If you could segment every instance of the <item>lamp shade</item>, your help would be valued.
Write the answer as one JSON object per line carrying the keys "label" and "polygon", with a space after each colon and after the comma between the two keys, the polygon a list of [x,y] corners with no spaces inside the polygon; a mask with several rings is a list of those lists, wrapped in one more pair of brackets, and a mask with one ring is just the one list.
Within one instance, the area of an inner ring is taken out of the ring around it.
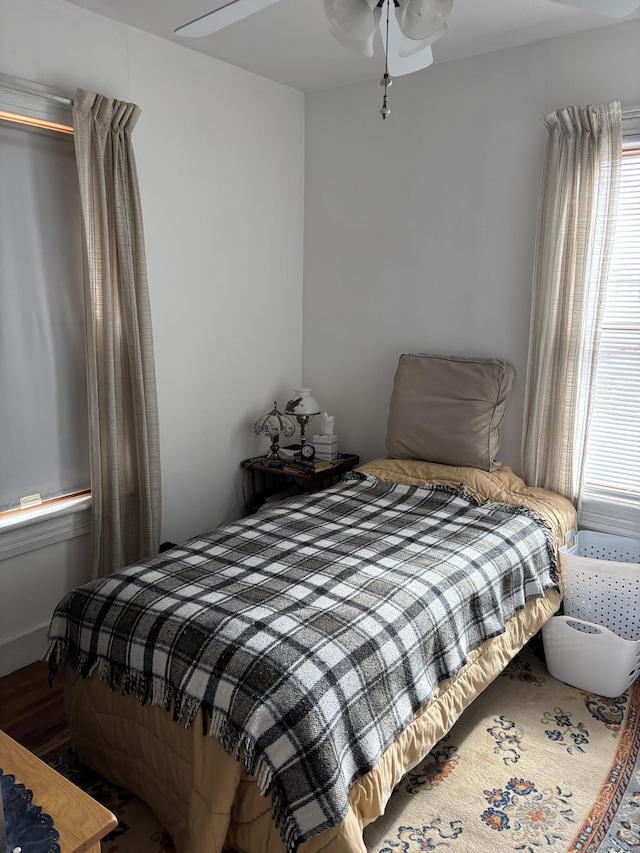
{"label": "lamp shade", "polygon": [[309,416],[320,414],[321,410],[320,405],[316,399],[312,396],[310,388],[294,388],[294,398],[288,402],[286,408],[287,413],[294,416],[300,416],[304,415]]}
{"label": "lamp shade", "polygon": [[296,427],[296,422],[289,415],[281,413],[277,407],[277,402],[274,402],[273,409],[259,417],[254,424],[254,430],[257,435],[263,434],[268,435],[271,439],[271,443],[269,451],[264,460],[264,464],[268,467],[283,467],[283,460],[280,455],[279,450],[279,440],[280,434],[290,437],[295,433]]}
{"label": "lamp shade", "polygon": [[265,434],[272,437],[283,434],[287,437],[292,436],[296,429],[296,423],[289,415],[281,413],[277,407],[277,402],[274,402],[273,409],[259,417],[254,424],[254,430],[256,434]]}
{"label": "lamp shade", "polygon": [[453,0],[407,0],[407,2],[396,8],[396,14],[399,18],[400,28],[407,38],[418,41],[425,40],[434,41],[441,36],[446,28],[446,23],[452,9]]}
{"label": "lamp shade", "polygon": [[381,15],[381,9],[377,4],[378,0],[324,0],[324,9],[330,24],[330,31],[334,38],[346,47],[365,56],[370,57],[374,55],[373,41]]}

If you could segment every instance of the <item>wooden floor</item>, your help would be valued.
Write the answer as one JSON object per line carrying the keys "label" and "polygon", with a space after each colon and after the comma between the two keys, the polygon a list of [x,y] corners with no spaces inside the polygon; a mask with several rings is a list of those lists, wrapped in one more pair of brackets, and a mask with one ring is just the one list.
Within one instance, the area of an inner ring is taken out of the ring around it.
{"label": "wooden floor", "polygon": [[61,669],[55,678],[53,687],[49,687],[49,672],[46,664],[37,662],[0,679],[0,729],[29,750],[35,752],[57,735],[65,731],[67,727],[63,701],[63,674]]}

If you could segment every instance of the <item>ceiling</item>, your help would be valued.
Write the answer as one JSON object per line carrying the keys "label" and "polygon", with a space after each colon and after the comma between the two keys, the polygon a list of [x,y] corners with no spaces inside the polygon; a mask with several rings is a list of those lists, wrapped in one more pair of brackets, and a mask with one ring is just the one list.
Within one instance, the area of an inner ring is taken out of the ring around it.
{"label": "ceiling", "polygon": [[[377,46],[374,59],[361,57],[342,46],[330,35],[321,0],[283,0],[210,36],[195,39],[174,36],[173,32],[177,27],[224,5],[229,0],[66,0],[76,5],[268,78],[306,92],[312,92],[345,84],[379,79],[383,68],[381,42]],[[454,0],[447,31],[433,46],[434,61],[438,62],[465,57],[613,24],[615,19],[573,9],[550,0]],[[624,19],[640,17],[640,10]]]}

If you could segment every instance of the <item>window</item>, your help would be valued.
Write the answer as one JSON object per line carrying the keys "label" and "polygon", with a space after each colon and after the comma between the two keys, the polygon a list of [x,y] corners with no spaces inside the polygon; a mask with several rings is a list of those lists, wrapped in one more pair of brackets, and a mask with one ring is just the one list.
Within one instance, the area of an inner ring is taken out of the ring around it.
{"label": "window", "polygon": [[[71,125],[71,105],[41,88],[0,75],[0,322],[0,400],[0,435],[3,441],[0,456],[0,516],[9,512],[11,525],[38,515],[36,510],[17,517],[13,511],[37,501],[27,497],[37,495],[44,501],[89,490],[89,461],[80,204]],[[2,516],[2,529],[6,529],[7,515]]]}
{"label": "window", "polygon": [[615,241],[608,281],[597,366],[594,409],[588,435],[583,504],[580,521],[582,527],[638,537],[640,528],[640,134],[634,126],[634,115],[640,125],[640,113],[625,114],[623,124],[623,156]]}

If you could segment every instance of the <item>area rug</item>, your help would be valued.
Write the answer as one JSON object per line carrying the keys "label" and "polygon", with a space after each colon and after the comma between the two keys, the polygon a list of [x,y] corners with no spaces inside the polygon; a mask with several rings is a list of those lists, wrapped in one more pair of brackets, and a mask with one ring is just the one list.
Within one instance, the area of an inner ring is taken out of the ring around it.
{"label": "area rug", "polygon": [[[610,700],[568,686],[550,677],[544,665],[541,644],[535,639],[475,702],[425,760],[399,783],[383,817],[364,830],[367,853],[517,853],[628,853],[640,850],[640,684],[636,683],[624,695]],[[51,748],[41,757],[117,815],[120,825],[102,842],[102,853],[170,853],[174,848],[170,838],[153,812],[127,790],[111,785],[81,765],[67,742]]]}
{"label": "area rug", "polygon": [[534,640],[506,669],[500,677],[476,700],[429,756],[403,779],[392,796],[384,816],[364,831],[368,853],[413,853],[419,851],[446,851],[450,853],[543,853],[622,853],[640,849],[640,768],[636,765],[640,743],[640,687],[637,683],[617,699],[607,699],[569,687],[550,676],[544,664],[541,644]]}

